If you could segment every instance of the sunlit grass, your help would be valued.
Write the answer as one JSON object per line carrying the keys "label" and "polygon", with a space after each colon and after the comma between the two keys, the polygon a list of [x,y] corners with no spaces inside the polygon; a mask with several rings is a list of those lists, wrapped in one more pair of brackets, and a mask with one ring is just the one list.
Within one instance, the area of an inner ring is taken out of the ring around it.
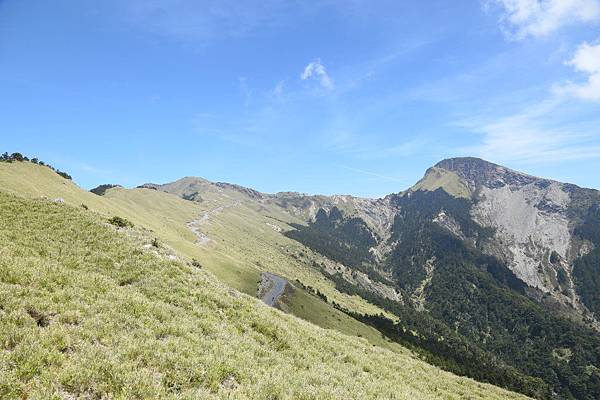
{"label": "sunlit grass", "polygon": [[374,347],[365,341],[320,328],[265,306],[255,299],[227,288],[202,270],[167,257],[168,249],[146,249],[142,246],[149,239],[129,228],[118,229],[93,212],[44,200],[28,200],[0,193],[0,390],[0,398],[247,398],[261,399],[422,398],[499,398],[519,397],[502,390],[443,372],[409,356]]}
{"label": "sunlit grass", "polygon": [[[230,286],[250,295],[255,295],[261,271],[270,271],[283,276],[292,281],[299,280],[304,284],[315,288],[343,307],[363,313],[376,314],[384,311],[357,296],[349,296],[336,290],[333,283],[324,277],[313,263],[322,261],[322,257],[294,241],[273,230],[267,223],[290,229],[286,222],[301,222],[276,207],[269,205],[259,207],[239,192],[233,191],[206,192],[201,195],[205,201],[199,204],[181,199],[173,195],[149,189],[127,189],[117,188],[108,190],[104,196],[98,196],[83,190],[72,182],[62,178],[49,169],[26,162],[0,163],[0,190],[35,198],[46,197],[50,199],[61,198],[68,204],[79,206],[83,203],[92,211],[107,217],[120,216],[147,230],[149,235],[157,237],[165,244],[186,257],[198,259],[205,268]],[[195,237],[186,224],[207,211],[236,203],[235,207],[227,207],[202,228],[213,239],[208,246],[197,246]],[[309,311],[303,310],[303,317],[319,325],[324,319],[319,315],[324,308],[329,313],[338,313],[332,306],[322,303],[317,310]],[[337,330],[350,334],[358,329],[372,332],[362,324],[347,316],[342,323],[337,324]],[[366,334],[366,338],[374,343],[381,344],[379,334]],[[292,296],[288,299],[291,303],[305,301]],[[292,311],[300,309],[293,306]]]}

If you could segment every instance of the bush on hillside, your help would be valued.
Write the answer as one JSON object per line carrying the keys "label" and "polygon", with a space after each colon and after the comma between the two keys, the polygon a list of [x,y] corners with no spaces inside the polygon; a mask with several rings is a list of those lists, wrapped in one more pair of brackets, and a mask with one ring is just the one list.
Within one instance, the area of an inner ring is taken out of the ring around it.
{"label": "bush on hillside", "polygon": [[120,228],[129,227],[133,227],[133,223],[132,223],[126,219],[118,216],[114,216],[108,220],[109,223]]}

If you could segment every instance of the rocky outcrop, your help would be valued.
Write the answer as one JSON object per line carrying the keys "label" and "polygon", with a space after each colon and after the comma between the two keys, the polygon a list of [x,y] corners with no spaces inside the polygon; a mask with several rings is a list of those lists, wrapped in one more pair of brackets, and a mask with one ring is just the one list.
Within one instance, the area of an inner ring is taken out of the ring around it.
{"label": "rocky outcrop", "polygon": [[[484,251],[504,261],[517,277],[531,287],[539,290],[563,304],[568,304],[578,309],[582,308],[576,295],[572,277],[572,267],[574,260],[589,250],[589,243],[583,242],[574,236],[574,228],[577,224],[574,216],[583,213],[571,199],[584,191],[589,195],[589,189],[581,189],[574,185],[566,184],[525,174],[476,158],[454,158],[439,162],[435,167],[447,170],[457,175],[473,194],[472,218],[479,224],[492,230],[494,234],[483,243]],[[450,221],[440,218],[438,222],[459,237],[459,233]]]}
{"label": "rocky outcrop", "polygon": [[552,292],[555,287],[549,274],[556,277],[556,268],[565,268],[561,264],[549,269],[543,267],[552,252],[559,254],[561,259],[569,260],[572,239],[568,219],[564,213],[570,200],[568,194],[563,191],[557,182],[545,188],[541,188],[534,182],[519,187],[504,186],[495,188],[481,187],[479,197],[473,209],[473,216],[479,224],[494,229],[493,243],[487,247],[492,254],[505,261],[517,277],[529,285],[545,292]]}
{"label": "rocky outcrop", "polygon": [[518,172],[507,168],[478,158],[468,157],[446,159],[436,164],[435,167],[453,172],[458,175],[461,179],[469,188],[472,193],[476,192],[478,188],[484,186],[490,188],[498,188],[506,186],[521,186],[537,182],[549,182],[549,181]]}

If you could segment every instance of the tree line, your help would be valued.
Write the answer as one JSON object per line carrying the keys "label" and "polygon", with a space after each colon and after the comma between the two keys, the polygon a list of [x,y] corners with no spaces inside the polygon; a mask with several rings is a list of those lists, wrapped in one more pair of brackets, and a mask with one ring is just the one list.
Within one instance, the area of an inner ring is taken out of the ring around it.
{"label": "tree line", "polygon": [[67,173],[56,168],[51,165],[40,160],[36,157],[29,158],[21,153],[17,152],[9,154],[8,152],[4,152],[4,153],[0,155],[0,162],[9,162],[7,163],[16,162],[30,162],[38,165],[45,166],[49,168],[65,179],[72,180],[72,176]]}

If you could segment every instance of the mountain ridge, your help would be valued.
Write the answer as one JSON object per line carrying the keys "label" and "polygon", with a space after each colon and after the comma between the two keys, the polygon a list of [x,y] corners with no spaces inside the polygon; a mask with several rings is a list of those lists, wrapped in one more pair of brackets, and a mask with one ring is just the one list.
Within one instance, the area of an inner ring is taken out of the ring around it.
{"label": "mountain ridge", "polygon": [[[534,181],[557,182],[565,185],[588,190],[598,190],[600,189],[586,187],[572,183],[559,181],[555,179],[542,177],[527,173],[498,164],[478,157],[468,156],[453,157],[442,159],[426,169],[425,174],[433,168],[438,168],[457,173],[461,171],[467,173],[475,174],[482,171],[492,172],[497,171],[522,177],[526,181],[530,182]],[[391,195],[405,192],[411,188],[401,190],[384,195],[380,197],[367,197],[344,193],[325,194],[301,192],[290,190],[286,190],[274,192],[265,192],[257,190],[251,187],[230,182],[214,181],[198,176],[185,176],[174,181],[161,184],[153,183],[147,183],[137,186],[142,187],[147,185],[157,187],[176,183],[182,181],[189,181],[196,180],[200,182],[216,184],[227,186],[229,185],[234,186],[241,190],[249,190],[266,197],[279,196],[284,195],[302,197],[349,197],[368,200],[382,200]]]}
{"label": "mountain ridge", "polygon": [[[497,257],[507,263],[516,275],[529,286],[550,295],[566,307],[575,307],[580,314],[587,314],[577,295],[569,266],[579,256],[590,251],[590,243],[573,239],[573,232],[577,223],[571,214],[583,215],[587,211],[574,209],[570,198],[582,192],[588,197],[600,197],[598,191],[527,174],[475,157],[458,157],[441,160],[427,170],[423,178],[410,189],[375,199],[357,197],[349,195],[312,195],[295,192],[264,193],[236,184],[213,182],[197,177],[185,177],[173,182],[160,185],[150,184],[152,188],[174,194],[188,200],[202,201],[201,192],[213,191],[219,196],[231,200],[242,196],[261,204],[275,205],[308,222],[313,221],[320,209],[328,212],[335,208],[343,211],[346,216],[360,218],[379,239],[378,244],[370,250],[381,260],[389,254],[392,222],[398,211],[396,199],[420,191],[430,192],[441,189],[452,196],[473,201],[473,208],[470,216],[476,223],[493,231],[494,240],[482,245],[485,253]],[[451,216],[440,214],[435,222],[463,240],[467,239]],[[543,267],[538,266],[540,259],[548,259],[550,253],[559,255],[560,259],[554,262],[542,261]],[[566,271],[567,277],[566,282],[561,271]],[[558,286],[559,274],[563,283]],[[519,216],[510,216],[517,211]],[[555,293],[557,286],[561,290]]]}

